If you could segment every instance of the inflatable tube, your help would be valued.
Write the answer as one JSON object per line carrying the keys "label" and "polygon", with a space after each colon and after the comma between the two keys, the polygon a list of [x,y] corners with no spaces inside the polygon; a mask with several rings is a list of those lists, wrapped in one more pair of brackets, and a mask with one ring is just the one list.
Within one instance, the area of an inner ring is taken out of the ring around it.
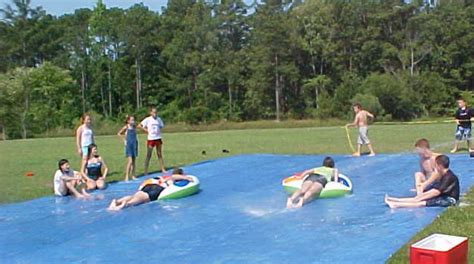
{"label": "inflatable tube", "polygon": [[[346,176],[340,173],[338,177],[338,182],[328,182],[324,188],[321,192],[318,198],[331,198],[340,197],[352,193],[353,186],[351,180]],[[307,176],[303,178],[299,178],[301,175],[297,174],[286,178],[282,181],[282,185],[285,191],[290,195],[301,188],[302,185]]]}
{"label": "inflatable tube", "polygon": [[185,175],[192,178],[193,180],[192,182],[185,180],[183,180],[175,181],[172,186],[170,186],[164,189],[160,194],[158,198],[158,200],[172,199],[177,199],[189,196],[194,194],[198,192],[199,191],[200,183],[198,178],[194,176],[190,175]]}

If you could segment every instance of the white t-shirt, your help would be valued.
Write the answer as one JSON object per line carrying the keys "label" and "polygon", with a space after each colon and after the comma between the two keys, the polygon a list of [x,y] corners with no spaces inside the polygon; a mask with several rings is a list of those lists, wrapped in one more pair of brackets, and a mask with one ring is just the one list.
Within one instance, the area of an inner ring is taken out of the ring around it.
{"label": "white t-shirt", "polygon": [[154,140],[161,139],[161,130],[164,126],[164,124],[160,117],[156,117],[156,119],[151,116],[150,116],[146,118],[141,122],[141,126],[147,129],[148,131],[148,135],[147,139],[150,140]]}
{"label": "white t-shirt", "polygon": [[64,181],[61,180],[61,177],[65,176],[66,177],[74,177],[74,176],[76,172],[72,170],[70,170],[66,173],[64,173],[60,170],[57,170],[54,176],[54,191],[55,195],[64,196],[65,196],[68,194],[68,190],[64,182]]}

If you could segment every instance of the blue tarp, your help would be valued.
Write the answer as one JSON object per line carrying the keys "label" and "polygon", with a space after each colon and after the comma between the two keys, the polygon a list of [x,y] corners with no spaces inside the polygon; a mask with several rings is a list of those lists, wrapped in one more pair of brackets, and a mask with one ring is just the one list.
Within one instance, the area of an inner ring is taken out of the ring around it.
{"label": "blue tarp", "polygon": [[[45,263],[71,262],[92,263],[114,262],[121,263],[135,262],[152,263],[382,263],[419,230],[434,220],[443,210],[439,208],[398,209],[392,211],[383,202],[383,196],[387,193],[398,196],[414,195],[409,191],[413,186],[413,173],[418,169],[417,156],[410,154],[400,154],[355,158],[338,155],[333,156],[340,171],[352,179],[354,186],[354,194],[342,198],[317,200],[299,209],[285,210],[286,195],[281,186],[282,179],[296,172],[320,165],[324,156],[318,155],[273,155],[258,154],[236,156],[194,164],[184,168],[186,172],[200,177],[202,191],[196,195],[179,200],[155,202],[126,209],[119,212],[109,212],[105,209],[112,199],[134,192],[142,179],[135,181],[112,184],[104,191],[95,192],[95,196],[103,196],[101,200],[83,201],[66,198],[47,197],[21,203],[0,206],[0,255],[2,263],[22,263],[26,262]],[[452,169],[459,177],[463,193],[474,182],[472,161],[465,155],[451,155]]]}

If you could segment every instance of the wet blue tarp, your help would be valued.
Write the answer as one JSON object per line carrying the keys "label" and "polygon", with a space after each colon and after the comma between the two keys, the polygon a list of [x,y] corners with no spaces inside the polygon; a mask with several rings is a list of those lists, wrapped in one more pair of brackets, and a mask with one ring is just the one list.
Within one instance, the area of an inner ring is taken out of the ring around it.
{"label": "wet blue tarp", "polygon": [[[108,212],[106,208],[111,199],[134,192],[142,179],[136,181],[111,184],[107,190],[95,192],[95,196],[103,196],[101,200],[80,201],[69,198],[46,197],[21,203],[0,206],[0,255],[2,263],[56,263],[60,262],[103,263],[126,263],[131,262],[154,263],[382,263],[419,230],[434,220],[443,210],[439,208],[398,209],[393,211],[384,205],[383,200],[384,193],[401,196],[412,195],[413,173],[418,169],[417,156],[410,154],[400,154],[355,158],[338,155],[333,156],[340,171],[352,179],[354,186],[354,194],[342,198],[317,200],[297,210],[285,210],[286,195],[281,186],[282,179],[296,172],[320,165],[324,156],[318,155],[273,155],[258,154],[236,156],[194,164],[184,168],[186,172],[200,177],[202,191],[196,195],[178,200],[156,202],[125,209],[119,212]],[[452,155],[452,170],[459,176],[463,193],[474,183],[472,160],[465,155]]]}

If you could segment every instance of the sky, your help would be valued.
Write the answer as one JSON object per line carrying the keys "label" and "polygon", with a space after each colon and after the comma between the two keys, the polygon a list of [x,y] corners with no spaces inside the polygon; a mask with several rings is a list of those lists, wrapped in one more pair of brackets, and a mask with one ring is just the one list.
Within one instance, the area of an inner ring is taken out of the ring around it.
{"label": "sky", "polygon": [[[49,14],[59,16],[66,13],[73,13],[75,9],[82,8],[88,8],[92,9],[96,5],[97,0],[31,0],[31,6],[33,7],[42,6],[45,11]],[[107,7],[107,8],[114,7],[118,7],[126,9],[134,4],[143,2],[145,6],[149,7],[152,11],[161,11],[161,7],[165,6],[168,0],[102,0]],[[13,2],[10,0],[0,0],[0,8],[4,8],[5,4],[10,4]]]}

